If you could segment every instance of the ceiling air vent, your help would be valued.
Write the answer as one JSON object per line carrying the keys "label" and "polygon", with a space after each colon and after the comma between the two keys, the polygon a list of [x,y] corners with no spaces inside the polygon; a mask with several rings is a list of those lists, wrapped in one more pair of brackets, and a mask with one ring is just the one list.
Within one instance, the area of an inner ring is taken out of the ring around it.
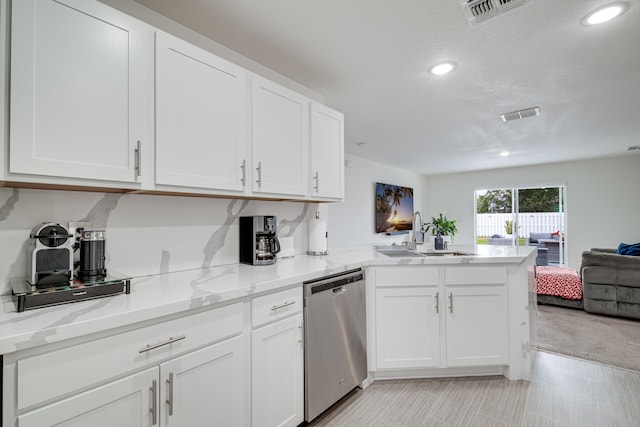
{"label": "ceiling air vent", "polygon": [[511,112],[499,115],[503,122],[505,122],[536,116],[540,115],[540,111],[539,107],[535,107]]}
{"label": "ceiling air vent", "polygon": [[515,7],[525,3],[529,0],[461,0],[467,19],[473,24],[477,24]]}
{"label": "ceiling air vent", "polygon": [[633,146],[629,146],[627,150],[628,151],[640,151],[640,147],[639,145],[635,145]]}

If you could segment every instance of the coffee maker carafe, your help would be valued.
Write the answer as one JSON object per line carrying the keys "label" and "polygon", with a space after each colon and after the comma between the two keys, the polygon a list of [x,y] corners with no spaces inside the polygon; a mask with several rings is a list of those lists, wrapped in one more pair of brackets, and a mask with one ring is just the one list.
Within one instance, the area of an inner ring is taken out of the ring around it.
{"label": "coffee maker carafe", "polygon": [[280,245],[276,235],[277,231],[277,218],[274,216],[250,216],[248,217],[240,217],[240,235],[239,250],[241,263],[256,265],[268,265],[276,262],[276,255],[280,250]]}

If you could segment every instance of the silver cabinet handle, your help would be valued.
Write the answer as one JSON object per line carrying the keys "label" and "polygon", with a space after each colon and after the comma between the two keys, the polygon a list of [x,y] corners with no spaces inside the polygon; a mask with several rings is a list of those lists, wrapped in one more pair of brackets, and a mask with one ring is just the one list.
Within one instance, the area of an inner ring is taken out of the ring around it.
{"label": "silver cabinet handle", "polygon": [[439,314],[439,293],[436,293],[435,296],[435,303],[436,301],[435,310],[436,314]]}
{"label": "silver cabinet handle", "polygon": [[259,188],[261,188],[261,180],[262,182],[261,175],[261,161],[258,162],[258,166],[256,169],[258,177],[257,178],[256,183],[257,183]]}
{"label": "silver cabinet handle", "polygon": [[450,313],[453,313],[453,295],[451,292],[449,295],[450,304],[449,307]]}
{"label": "silver cabinet handle", "polygon": [[141,176],[141,140],[137,140],[137,144],[135,150],[134,149],[135,157],[135,168],[136,176],[139,177]]}
{"label": "silver cabinet handle", "polygon": [[180,335],[182,336],[175,337],[171,337],[167,340],[159,343],[153,344],[149,344],[145,347],[141,349],[138,350],[139,353],[143,353],[163,346],[168,345],[186,338],[186,335]]}
{"label": "silver cabinet handle", "polygon": [[319,173],[316,171],[314,178],[315,182],[315,186],[314,189],[317,194],[319,191]]}
{"label": "silver cabinet handle", "polygon": [[173,382],[174,376],[173,372],[169,372],[169,377],[166,381],[168,385],[168,397],[166,401],[168,405],[168,415],[171,416],[173,415],[173,410],[174,406],[173,404],[174,400],[173,395]]}
{"label": "silver cabinet handle", "polygon": [[72,296],[82,296],[87,294],[89,292],[85,291],[80,291],[72,293]]}
{"label": "silver cabinet handle", "polygon": [[283,304],[275,306],[272,306],[271,311],[276,311],[278,310],[295,304],[295,301],[290,301],[292,302],[284,302]]}
{"label": "silver cabinet handle", "polygon": [[246,160],[247,159],[243,160],[242,164],[240,167],[242,170],[242,176],[241,180],[243,187],[246,186]]}
{"label": "silver cabinet handle", "polygon": [[158,408],[157,407],[157,380],[153,379],[155,380],[152,380],[152,385],[150,389],[152,394],[152,402],[150,411],[152,415],[152,425],[156,425],[157,423]]}
{"label": "silver cabinet handle", "polygon": [[299,325],[298,328],[300,332],[300,338],[298,340],[299,343],[304,343],[304,332],[303,325]]}

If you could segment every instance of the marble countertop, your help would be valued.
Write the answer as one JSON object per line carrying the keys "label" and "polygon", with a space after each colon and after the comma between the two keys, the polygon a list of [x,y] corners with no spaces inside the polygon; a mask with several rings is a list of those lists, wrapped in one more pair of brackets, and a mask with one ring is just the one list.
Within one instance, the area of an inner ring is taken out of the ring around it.
{"label": "marble countertop", "polygon": [[531,255],[535,248],[490,245],[468,246],[456,246],[451,249],[475,254],[468,256],[389,257],[376,251],[374,246],[367,245],[336,250],[325,256],[298,255],[290,258],[279,259],[276,264],[267,266],[254,266],[237,264],[133,278],[131,282],[131,293],[43,308],[17,313],[12,296],[1,296],[0,327],[0,355],[111,329],[182,313],[201,307],[212,306],[249,296],[294,286],[308,280],[357,268],[375,265],[447,265],[464,264],[519,263]]}

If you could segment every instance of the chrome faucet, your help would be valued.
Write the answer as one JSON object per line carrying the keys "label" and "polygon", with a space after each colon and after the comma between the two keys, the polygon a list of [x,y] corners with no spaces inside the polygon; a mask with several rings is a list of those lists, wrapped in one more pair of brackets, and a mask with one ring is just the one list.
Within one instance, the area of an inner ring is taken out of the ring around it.
{"label": "chrome faucet", "polygon": [[[420,211],[416,211],[413,216],[412,232],[411,245],[411,250],[415,251],[417,248],[417,244],[424,244],[424,234],[422,231],[422,217]],[[418,229],[416,232],[416,224],[418,224]],[[415,221],[417,217],[419,217],[419,221]]]}

